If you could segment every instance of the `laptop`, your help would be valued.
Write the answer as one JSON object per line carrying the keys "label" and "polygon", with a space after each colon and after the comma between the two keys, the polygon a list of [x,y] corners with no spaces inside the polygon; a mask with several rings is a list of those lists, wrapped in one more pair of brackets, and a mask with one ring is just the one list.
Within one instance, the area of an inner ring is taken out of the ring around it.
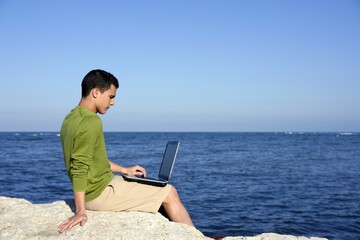
{"label": "laptop", "polygon": [[123,178],[127,181],[136,182],[140,183],[145,184],[162,187],[166,186],[171,176],[171,175],[175,161],[179,146],[180,142],[178,141],[169,141],[166,146],[158,176],[158,178],[154,178],[144,177],[141,175],[127,176],[129,175],[123,175]]}

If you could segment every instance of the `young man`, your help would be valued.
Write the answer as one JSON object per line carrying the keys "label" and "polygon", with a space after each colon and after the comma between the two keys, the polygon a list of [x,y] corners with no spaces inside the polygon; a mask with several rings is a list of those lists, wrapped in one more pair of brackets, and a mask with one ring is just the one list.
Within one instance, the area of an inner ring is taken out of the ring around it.
{"label": "young man", "polygon": [[101,120],[97,113],[105,114],[110,107],[114,105],[114,100],[118,86],[118,80],[111,74],[102,70],[91,70],[84,78],[82,82],[82,97],[78,106],[73,109],[64,119],[60,133],[65,163],[68,174],[73,186],[76,209],[75,215],[71,217],[58,226],[59,233],[69,230],[79,224],[82,226],[87,222],[87,215],[86,210],[111,211],[134,211],[157,212],[162,204],[167,214],[172,221],[183,223],[193,226],[191,219],[187,211],[181,202],[179,197],[175,188],[169,184],[164,187],[158,187],[131,182],[124,181],[122,177],[114,176],[113,173],[119,173],[128,175],[141,174],[146,175],[146,170],[140,166],[124,167],[109,161],[107,156]]}

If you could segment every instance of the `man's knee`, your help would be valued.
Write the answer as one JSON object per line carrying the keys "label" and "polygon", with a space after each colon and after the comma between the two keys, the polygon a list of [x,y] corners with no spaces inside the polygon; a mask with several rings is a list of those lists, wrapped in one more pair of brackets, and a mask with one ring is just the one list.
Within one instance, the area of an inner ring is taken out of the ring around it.
{"label": "man's knee", "polygon": [[164,201],[165,205],[167,203],[178,201],[180,201],[176,188],[173,186],[172,185],[169,193],[165,199]]}

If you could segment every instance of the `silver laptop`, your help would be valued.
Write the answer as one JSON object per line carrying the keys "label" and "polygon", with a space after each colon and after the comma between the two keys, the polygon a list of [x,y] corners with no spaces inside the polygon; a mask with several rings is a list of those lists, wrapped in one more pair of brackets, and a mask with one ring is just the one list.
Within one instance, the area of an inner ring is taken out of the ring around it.
{"label": "silver laptop", "polygon": [[152,178],[144,177],[140,175],[136,175],[132,176],[123,175],[123,178],[128,181],[136,182],[144,184],[146,184],[163,187],[166,186],[171,176],[171,175],[175,161],[179,146],[180,142],[178,141],[169,141],[166,146],[158,176],[158,178]]}

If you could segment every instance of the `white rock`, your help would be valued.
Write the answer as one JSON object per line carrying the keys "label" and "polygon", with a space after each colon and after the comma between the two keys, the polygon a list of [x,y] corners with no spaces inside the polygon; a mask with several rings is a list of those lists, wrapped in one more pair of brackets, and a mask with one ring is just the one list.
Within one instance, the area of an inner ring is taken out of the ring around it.
{"label": "white rock", "polygon": [[[83,227],[77,226],[70,231],[60,234],[57,230],[58,225],[73,214],[70,207],[63,201],[59,201],[48,204],[33,204],[23,199],[9,198],[0,196],[0,239],[4,240],[11,239],[34,239],[38,240],[49,239],[80,239],[87,240],[96,239],[139,240],[164,239],[185,240],[210,239],[195,228],[182,224],[171,222],[160,214],[156,214],[137,212],[102,212],[88,211],[88,221]],[[289,236],[271,233],[267,233],[252,237],[228,237],[223,239],[228,240],[296,240],[323,240],[323,238],[310,238]]]}

